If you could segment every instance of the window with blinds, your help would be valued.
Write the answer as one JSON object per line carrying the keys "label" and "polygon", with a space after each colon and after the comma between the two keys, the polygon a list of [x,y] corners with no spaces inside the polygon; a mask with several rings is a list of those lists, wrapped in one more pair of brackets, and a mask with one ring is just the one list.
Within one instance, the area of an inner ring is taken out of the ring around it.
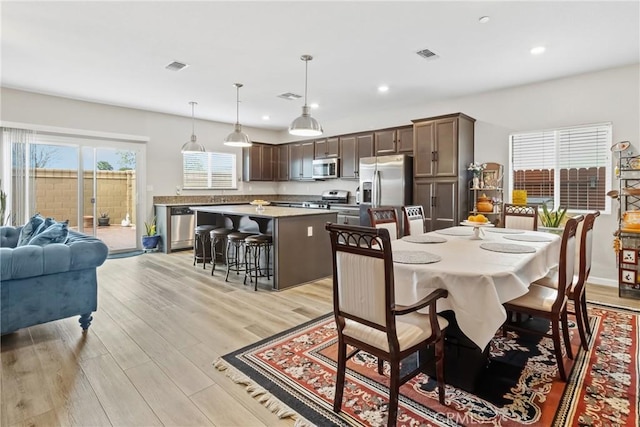
{"label": "window with blinds", "polygon": [[597,209],[606,213],[609,208],[605,195],[609,185],[610,169],[611,124],[603,124],[547,130],[539,132],[518,133],[510,135],[510,150],[511,190],[527,190],[527,203],[534,204],[546,203],[549,209],[556,209],[560,207],[581,211]]}
{"label": "window with blinds", "polygon": [[203,152],[188,152],[183,154],[183,188],[188,189],[237,189],[236,155],[227,153]]}

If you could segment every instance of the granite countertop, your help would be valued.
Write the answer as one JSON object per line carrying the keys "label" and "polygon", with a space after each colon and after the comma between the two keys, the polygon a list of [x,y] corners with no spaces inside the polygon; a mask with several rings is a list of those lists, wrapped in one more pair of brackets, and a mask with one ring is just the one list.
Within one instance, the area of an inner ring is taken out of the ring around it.
{"label": "granite countertop", "polygon": [[195,211],[212,213],[216,213],[232,215],[242,215],[267,218],[280,218],[302,216],[323,215],[332,214],[337,215],[337,211],[332,211],[324,209],[313,209],[289,207],[269,206],[265,206],[263,211],[258,212],[255,206],[251,205],[229,205],[203,206],[191,205],[190,208]]}
{"label": "granite countertop", "polygon": [[[202,206],[208,206],[231,205],[240,205],[244,203],[236,201],[237,202],[213,202],[191,203],[155,203],[154,206],[170,207],[174,207],[181,206],[179,207]],[[244,204],[249,205],[249,200]]]}

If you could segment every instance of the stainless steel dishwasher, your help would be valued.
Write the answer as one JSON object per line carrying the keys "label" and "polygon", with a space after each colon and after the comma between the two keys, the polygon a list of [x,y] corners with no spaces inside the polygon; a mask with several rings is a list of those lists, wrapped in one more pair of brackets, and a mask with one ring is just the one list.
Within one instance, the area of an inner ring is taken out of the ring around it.
{"label": "stainless steel dishwasher", "polygon": [[193,248],[194,240],[195,216],[193,211],[187,207],[172,207],[170,212],[171,216],[170,235],[170,246],[171,250],[190,248]]}

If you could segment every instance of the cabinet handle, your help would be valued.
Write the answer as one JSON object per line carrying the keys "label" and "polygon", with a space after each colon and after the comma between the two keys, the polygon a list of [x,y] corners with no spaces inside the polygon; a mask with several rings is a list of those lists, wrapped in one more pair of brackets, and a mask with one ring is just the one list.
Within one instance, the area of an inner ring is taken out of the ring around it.
{"label": "cabinet handle", "polygon": [[436,207],[436,196],[432,196],[431,199],[431,205],[432,207]]}
{"label": "cabinet handle", "polygon": [[436,151],[432,151],[432,161],[438,161],[438,152]]}

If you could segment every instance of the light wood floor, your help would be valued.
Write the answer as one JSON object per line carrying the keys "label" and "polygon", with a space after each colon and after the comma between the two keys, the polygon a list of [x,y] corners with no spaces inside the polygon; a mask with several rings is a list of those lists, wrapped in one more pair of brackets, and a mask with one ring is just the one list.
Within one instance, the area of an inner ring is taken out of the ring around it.
{"label": "light wood floor", "polygon": [[[212,362],[222,355],[331,311],[331,285],[328,279],[280,292],[262,290],[255,292],[235,278],[229,284],[221,280],[221,272],[212,279],[209,268],[193,267],[189,251],[169,255],[158,253],[129,258],[109,260],[99,269],[99,306],[87,335],[83,336],[76,317],[33,327],[2,337],[1,409],[0,426],[41,426],[64,425],[89,426],[213,425],[218,426],[292,426],[292,420],[280,420],[222,373],[213,368]],[[588,291],[590,299],[640,308],[640,301],[617,298],[617,291],[612,288],[591,286]]]}

